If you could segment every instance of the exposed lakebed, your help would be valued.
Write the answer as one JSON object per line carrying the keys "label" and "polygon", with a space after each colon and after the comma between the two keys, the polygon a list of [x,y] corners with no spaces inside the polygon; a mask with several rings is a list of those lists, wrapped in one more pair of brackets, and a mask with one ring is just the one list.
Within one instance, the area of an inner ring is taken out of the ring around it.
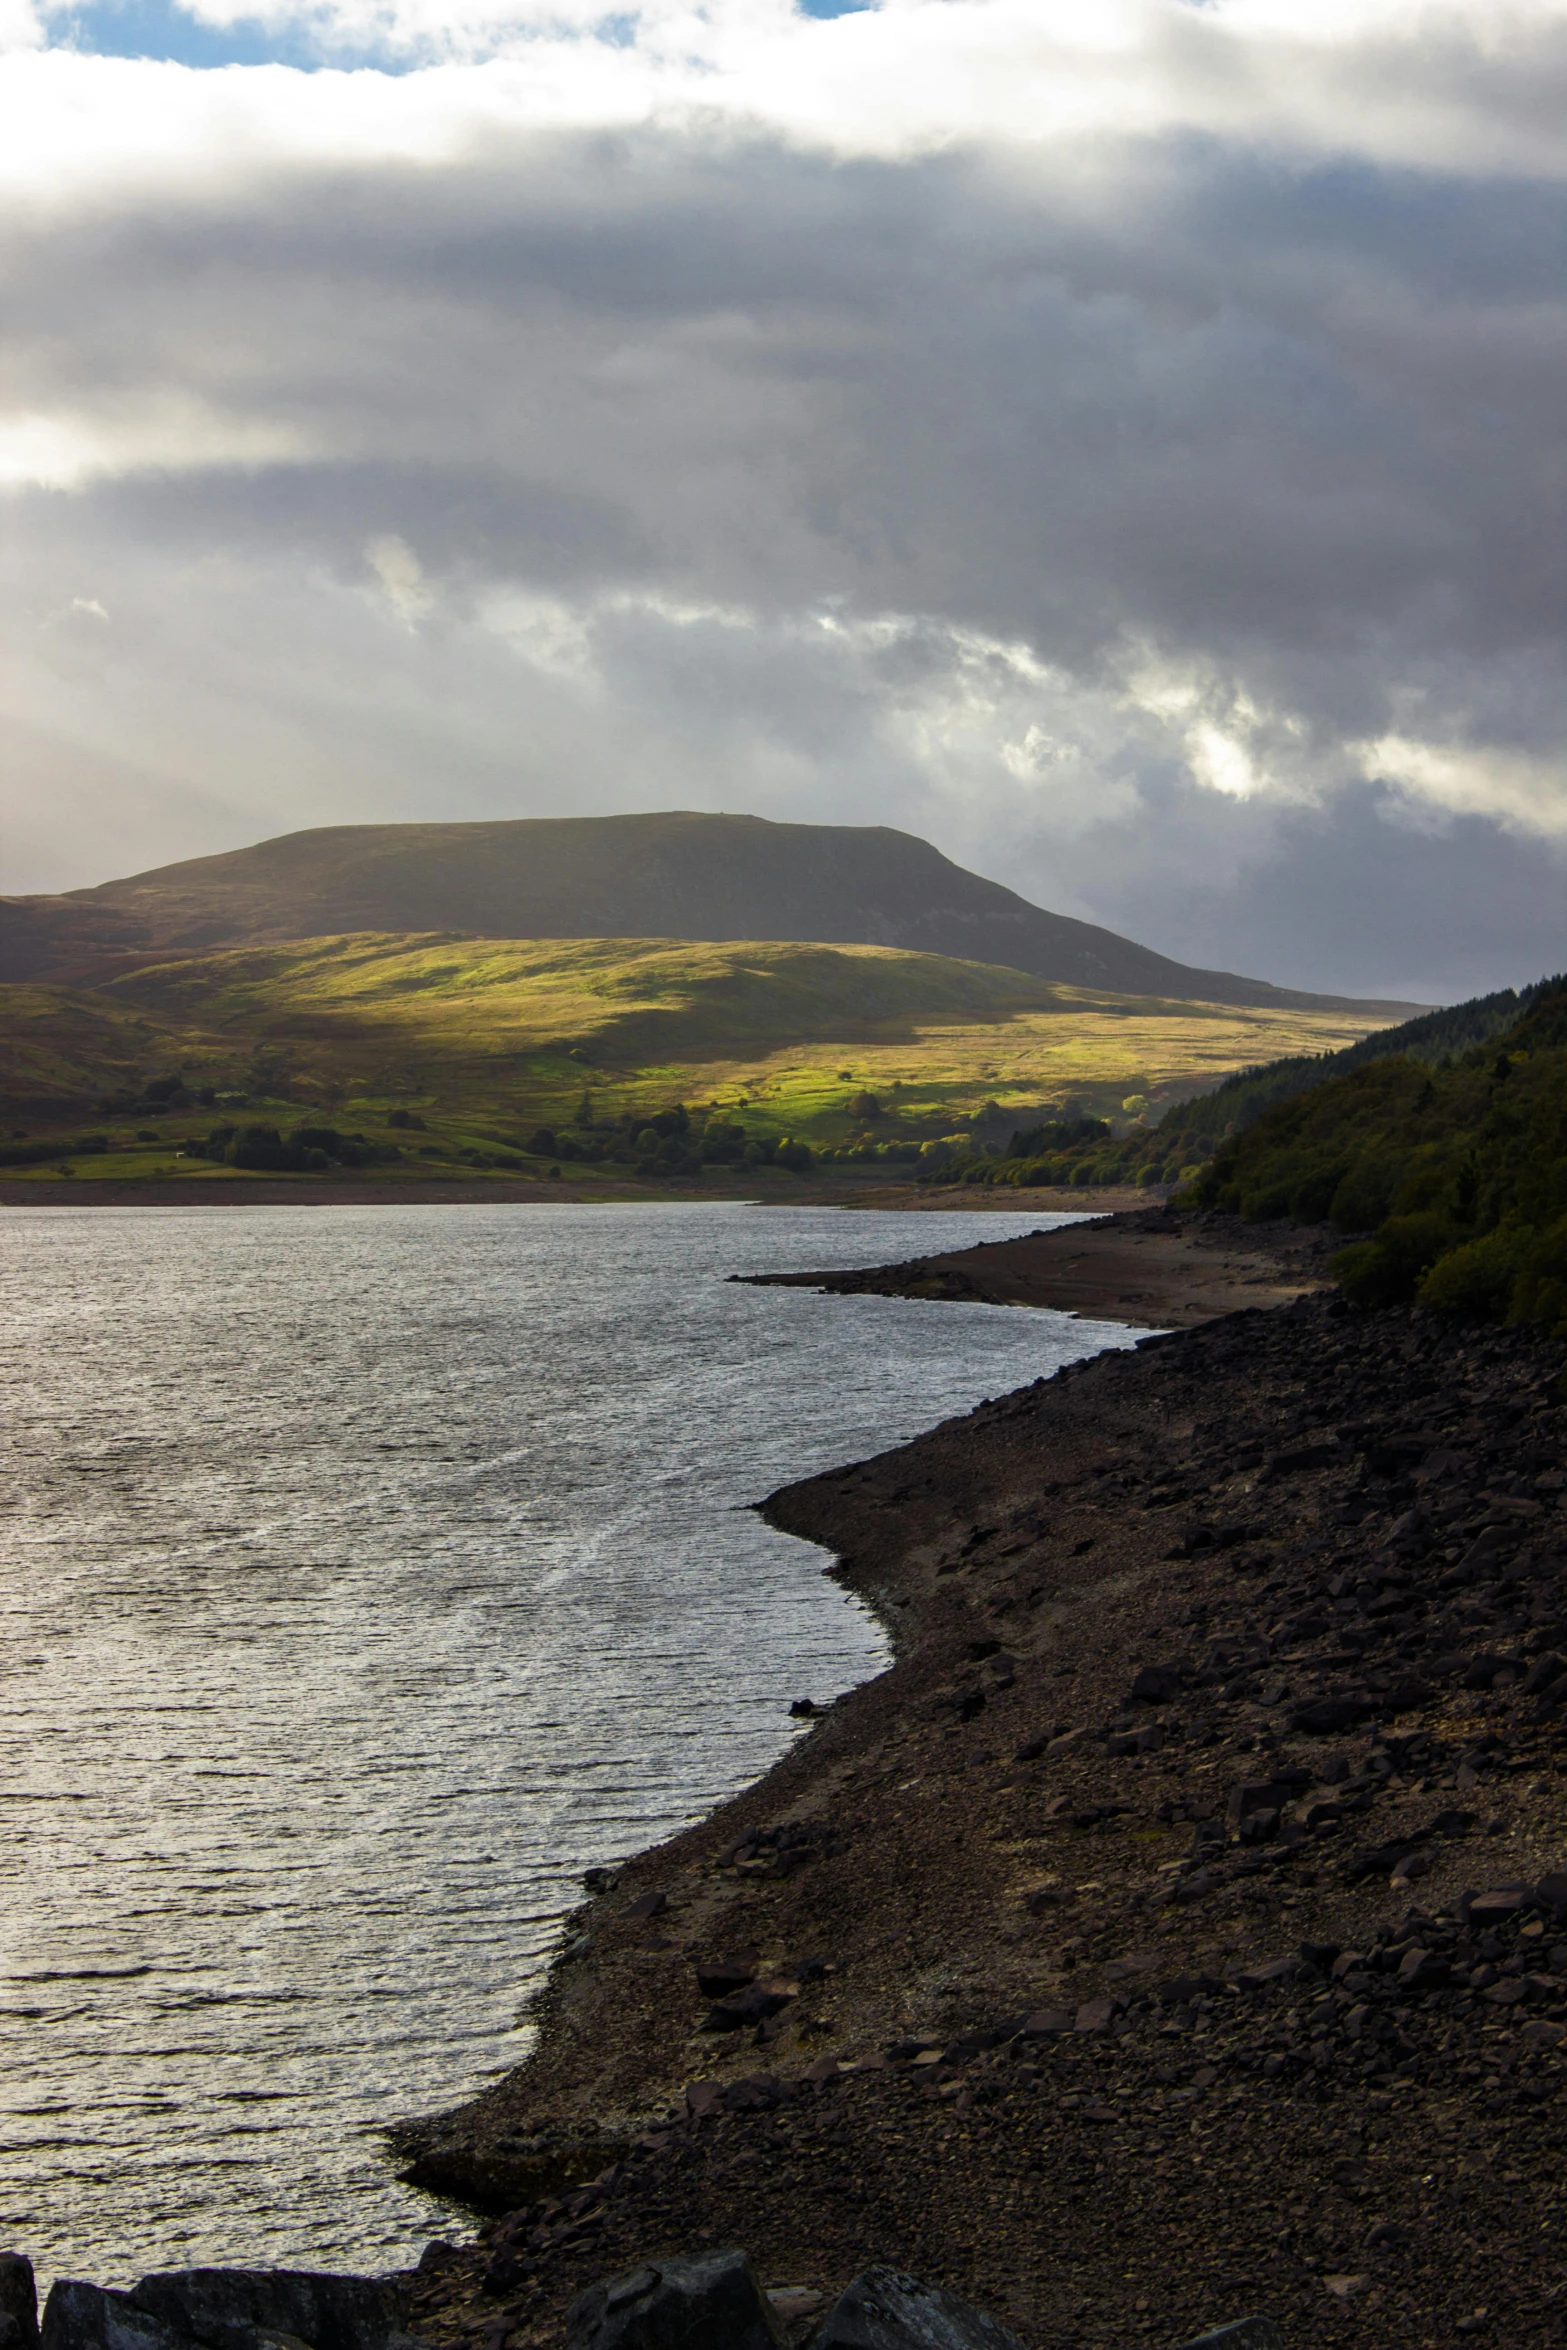
{"label": "exposed lakebed", "polygon": [[[569,1205],[30,1211],[0,1221],[0,1814],[5,1890],[0,1956],[4,2234],[42,2267],[117,2282],[151,2267],[212,2260],[394,2267],[443,2223],[440,2206],[391,2179],[375,2132],[392,2117],[456,2100],[525,2052],[524,2007],[589,1866],[652,1842],[766,1768],[788,1742],[791,1697],[828,1698],[881,1667],[886,1647],[875,1620],[821,1573],[822,1554],[767,1527],[746,1507],[778,1483],[897,1442],[947,1414],[1133,1334],[1056,1315],[732,1286],[728,1273],[874,1262],[906,1251],[910,1220],[887,1212]],[[1038,1226],[1037,1216],[921,1215],[921,1244],[943,1249]]]}

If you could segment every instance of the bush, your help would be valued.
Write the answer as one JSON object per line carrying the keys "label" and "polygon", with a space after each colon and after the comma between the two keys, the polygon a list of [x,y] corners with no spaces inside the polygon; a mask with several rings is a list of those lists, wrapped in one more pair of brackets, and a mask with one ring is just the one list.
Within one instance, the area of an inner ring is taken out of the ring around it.
{"label": "bush", "polygon": [[882,1116],[882,1106],[877,1096],[868,1091],[861,1091],[852,1097],[847,1106],[850,1117],[859,1123],[874,1122]]}
{"label": "bush", "polygon": [[776,1145],[773,1154],[775,1162],[796,1173],[805,1173],[813,1163],[813,1154],[807,1144],[786,1137]]}
{"label": "bush", "polygon": [[72,1139],[33,1142],[19,1140],[0,1146],[0,1166],[27,1166],[57,1160],[64,1155],[102,1152],[108,1148],[108,1137],[85,1136]]}
{"label": "bush", "polygon": [[1417,1295],[1422,1304],[1471,1319],[1499,1320],[1506,1316],[1528,1237],[1516,1231],[1499,1230],[1453,1249],[1434,1263],[1418,1283]]}
{"label": "bush", "polygon": [[1343,1233],[1375,1231],[1389,1214],[1398,1172],[1391,1162],[1367,1157],[1351,1164],[1334,1191],[1328,1209],[1328,1216],[1335,1229]]}
{"label": "bush", "polygon": [[552,1129],[540,1128],[531,1135],[525,1146],[527,1152],[533,1155],[552,1159],[557,1153],[557,1139]]}
{"label": "bush", "polygon": [[1517,1276],[1511,1300],[1511,1315],[1514,1320],[1545,1322],[1556,1337],[1567,1336],[1567,1219],[1563,1219],[1533,1241]]}
{"label": "bush", "polygon": [[426,1132],[426,1122],[417,1114],[405,1108],[397,1108],[389,1113],[386,1122],[388,1126],[394,1129],[409,1129]]}
{"label": "bush", "polygon": [[1377,1307],[1407,1302],[1413,1298],[1421,1276],[1451,1248],[1459,1235],[1448,1218],[1438,1213],[1428,1212],[1387,1220],[1373,1239],[1338,1252],[1330,1261],[1330,1268],[1346,1298],[1356,1305]]}
{"label": "bush", "polygon": [[276,1171],[293,1169],[298,1163],[298,1156],[285,1146],[276,1127],[259,1124],[249,1124],[239,1129],[224,1152],[226,1163],[241,1169],[256,1171]]}
{"label": "bush", "polygon": [[1303,1173],[1292,1188],[1289,1199],[1289,1213],[1294,1220],[1305,1223],[1319,1222],[1328,1216],[1346,1172],[1343,1161],[1336,1159]]}

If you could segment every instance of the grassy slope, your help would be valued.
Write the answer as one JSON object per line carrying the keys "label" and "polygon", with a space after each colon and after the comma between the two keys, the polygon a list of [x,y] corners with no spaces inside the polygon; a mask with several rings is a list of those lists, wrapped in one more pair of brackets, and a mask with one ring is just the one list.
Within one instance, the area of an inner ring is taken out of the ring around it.
{"label": "grassy slope", "polygon": [[127,1076],[175,1069],[259,1101],[333,1115],[372,1130],[397,1103],[422,1112],[434,1133],[496,1141],[571,1117],[585,1088],[599,1118],[682,1100],[730,1109],[758,1130],[838,1143],[851,1132],[850,1100],[872,1090],[891,1113],[878,1132],[930,1134],[961,1127],[991,1099],[1016,1112],[1070,1097],[1108,1112],[1128,1093],[1186,1089],[1278,1051],[1330,1048],[1362,1032],[1348,1017],[1094,995],[993,966],[868,946],[606,940],[521,942],[367,934],[227,952],[143,967],[92,993],[33,987],[0,989],[0,1099],[36,1132],[48,1108],[79,1123]]}
{"label": "grassy slope", "polygon": [[1245,1132],[1226,1141],[1191,1190],[1195,1201],[1257,1217],[1329,1218],[1344,1234],[1371,1234],[1338,1261],[1346,1292],[1358,1302],[1381,1303],[1414,1297],[1434,1306],[1488,1318],[1540,1319],[1567,1336],[1567,987],[1554,981],[1510,1031],[1433,1070],[1408,1057],[1375,1060],[1269,1111]]}

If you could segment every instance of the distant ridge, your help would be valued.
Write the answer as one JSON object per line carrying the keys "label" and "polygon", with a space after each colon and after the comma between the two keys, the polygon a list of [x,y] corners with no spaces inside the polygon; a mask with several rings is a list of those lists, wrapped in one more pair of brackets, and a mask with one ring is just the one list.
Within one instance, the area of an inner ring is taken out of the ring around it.
{"label": "distant ridge", "polygon": [[656,937],[711,941],[760,940],[883,945],[1007,967],[1059,983],[1112,993],[1299,1009],[1350,1008],[1380,1022],[1423,1007],[1312,995],[1239,975],[1185,966],[1100,927],[1049,912],[952,862],[924,840],[892,828],[776,823],[752,816],[675,813],[445,824],[392,824],[316,828],[59,896],[0,899],[0,979],[94,983],[145,959],[361,931],[455,933],[509,939]]}

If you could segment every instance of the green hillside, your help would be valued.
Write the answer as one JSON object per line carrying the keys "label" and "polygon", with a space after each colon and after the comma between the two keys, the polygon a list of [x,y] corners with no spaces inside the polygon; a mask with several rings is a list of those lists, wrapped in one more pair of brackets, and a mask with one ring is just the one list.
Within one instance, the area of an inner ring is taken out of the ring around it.
{"label": "green hillside", "polygon": [[963,1180],[987,1184],[1105,1186],[1168,1183],[1193,1179],[1225,1138],[1245,1129],[1274,1105],[1289,1100],[1372,1061],[1403,1055],[1432,1067],[1511,1028],[1534,1001],[1559,981],[1543,981],[1518,992],[1510,988],[1373,1032],[1346,1046],[1310,1054],[1293,1054],[1237,1071],[1211,1090],[1183,1095],[1158,1118],[1139,1116],[1124,1134],[1076,1104],[1078,1115],[1014,1132],[1000,1157],[979,1155],[963,1170]]}
{"label": "green hillside", "polygon": [[1432,1068],[1410,1056],[1381,1057],[1268,1110],[1247,1130],[1224,1141],[1190,1188],[1192,1202],[1259,1218],[1328,1219],[1342,1234],[1366,1234],[1334,1261],[1347,1296],[1368,1305],[1409,1299],[1478,1317],[1540,1320],[1567,1336],[1567,981],[1557,979],[1532,990],[1529,1010],[1502,1034]]}
{"label": "green hillside", "polygon": [[[362,934],[147,962],[93,988],[0,987],[0,1111],[9,1121],[9,1161],[57,1159],[68,1141],[87,1175],[166,1166],[224,1122],[360,1136],[371,1165],[396,1165],[390,1154],[465,1165],[572,1157],[582,1166],[635,1164],[650,1154],[632,1147],[653,1117],[684,1107],[687,1135],[715,1122],[761,1150],[789,1140],[830,1159],[944,1162],[975,1131],[1000,1132],[1068,1101],[1123,1119],[1124,1098],[1202,1084],[1278,1050],[1335,1047],[1363,1033],[1351,1014],[1214,1005],[1092,993],[993,965],[874,946],[610,939],[533,941]],[[207,1181],[224,1157],[191,1156],[185,1170]],[[102,1127],[110,1149],[80,1146]]]}
{"label": "green hillside", "polygon": [[95,986],[135,961],[352,934],[442,933],[480,940],[783,941],[882,946],[1000,968],[1087,990],[1242,1006],[1343,1013],[1363,1027],[1408,1009],[1291,992],[1259,980],[1186,966],[1097,926],[1047,911],[946,858],[928,842],[891,828],[777,823],[746,815],[672,811],[623,816],[321,827],[52,897],[0,898],[0,980]]}

